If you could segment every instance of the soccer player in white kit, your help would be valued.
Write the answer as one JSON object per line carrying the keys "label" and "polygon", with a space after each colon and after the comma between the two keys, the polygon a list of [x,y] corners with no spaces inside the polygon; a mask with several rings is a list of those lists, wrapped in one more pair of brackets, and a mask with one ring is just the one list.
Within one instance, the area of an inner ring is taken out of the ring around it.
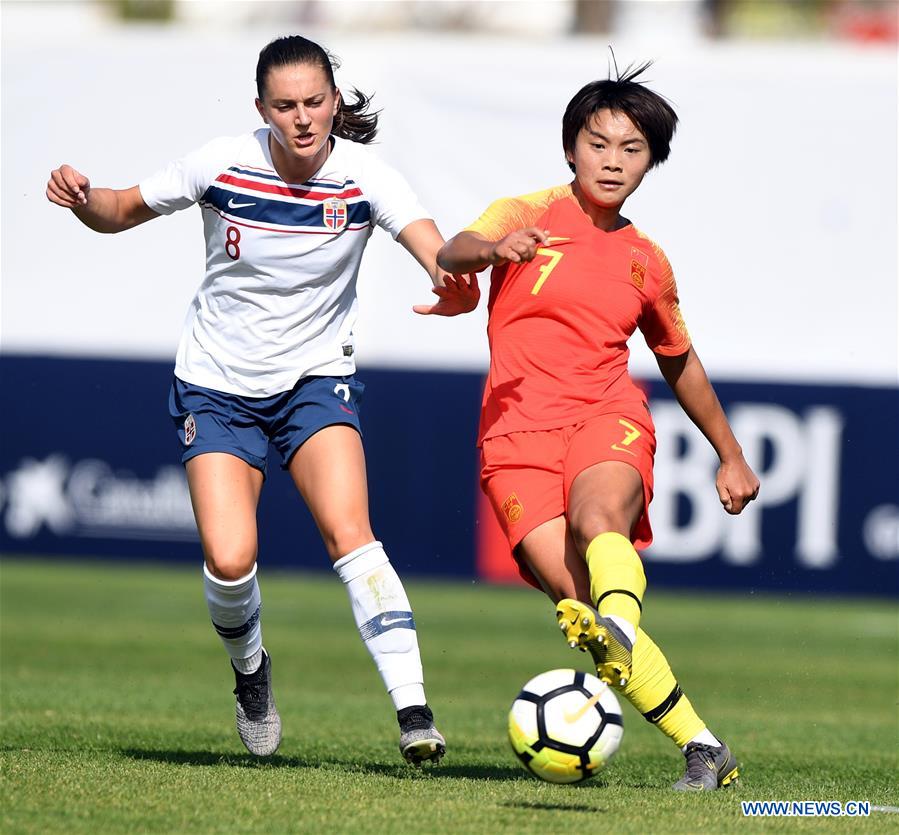
{"label": "soccer player in white kit", "polygon": [[256,507],[265,476],[267,448],[273,443],[314,518],[334,567],[347,589],[357,625],[398,713],[401,753],[409,762],[439,761],[446,749],[427,703],[413,613],[405,591],[369,521],[365,463],[357,414],[362,387],[355,379],[353,328],[356,317],[356,281],[363,250],[376,224],[391,233],[430,274],[440,300],[427,311],[449,316],[477,306],[477,286],[440,272],[435,257],[444,239],[403,178],[364,147],[377,133],[377,113],[367,113],[368,99],[357,91],[355,103],[345,101],[334,80],[332,60],[320,46],[298,35],[276,39],[261,51],[257,68],[257,109],[266,126],[241,137],[216,139],[132,187],[122,190],[92,188],[88,178],[66,164],[53,171],[46,191],[50,201],[70,209],[87,226],[99,232],[118,232],[197,203],[202,207],[207,256],[206,275],[190,306],[178,348],[169,406],[179,434],[193,507],[205,556],[204,585],[210,616],[235,669],[237,730],[248,750],[261,757],[275,753],[281,739],[281,722],[272,694],[271,661],[262,643],[260,591],[256,576]]}

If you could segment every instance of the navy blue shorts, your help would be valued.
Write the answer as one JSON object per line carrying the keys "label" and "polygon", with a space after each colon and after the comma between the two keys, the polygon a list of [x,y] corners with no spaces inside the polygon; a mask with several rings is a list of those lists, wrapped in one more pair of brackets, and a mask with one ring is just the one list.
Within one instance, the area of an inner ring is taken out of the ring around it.
{"label": "navy blue shorts", "polygon": [[169,412],[175,424],[182,449],[182,463],[202,453],[223,452],[235,455],[265,474],[268,449],[270,442],[278,451],[286,470],[293,455],[308,438],[327,426],[342,424],[352,426],[362,435],[358,414],[365,386],[352,376],[332,377],[303,377],[291,391],[269,397],[254,398],[226,393],[185,382],[175,376],[169,398]]}

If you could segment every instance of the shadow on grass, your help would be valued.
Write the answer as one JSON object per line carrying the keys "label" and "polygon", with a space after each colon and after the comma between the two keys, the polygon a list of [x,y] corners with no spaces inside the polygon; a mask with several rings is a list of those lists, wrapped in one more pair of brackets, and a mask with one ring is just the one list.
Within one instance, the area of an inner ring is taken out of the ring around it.
{"label": "shadow on grass", "polygon": [[390,776],[399,779],[420,779],[425,777],[503,781],[514,781],[531,779],[518,768],[485,765],[475,766],[463,766],[448,764],[415,768],[403,763],[391,764],[344,759],[330,755],[324,755],[320,758],[276,755],[265,757],[258,757],[248,753],[227,754],[211,751],[186,751],[127,748],[119,750],[122,755],[131,759],[200,767],[223,766],[242,768],[296,768],[319,769],[338,768],[342,771]]}
{"label": "shadow on grass", "polygon": [[523,801],[508,801],[498,805],[508,808],[537,811],[552,811],[581,812],[593,814],[603,814],[609,810],[590,804],[554,804]]}

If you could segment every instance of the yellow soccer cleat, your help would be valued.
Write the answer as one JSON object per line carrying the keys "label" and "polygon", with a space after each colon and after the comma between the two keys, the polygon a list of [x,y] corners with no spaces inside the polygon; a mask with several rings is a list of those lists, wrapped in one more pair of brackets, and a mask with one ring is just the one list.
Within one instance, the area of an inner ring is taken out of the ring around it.
{"label": "yellow soccer cleat", "polygon": [[572,599],[563,599],[557,605],[556,617],[570,647],[590,652],[596,667],[598,677],[607,684],[614,687],[624,687],[631,676],[633,646],[630,640],[614,622],[601,616],[591,606]]}

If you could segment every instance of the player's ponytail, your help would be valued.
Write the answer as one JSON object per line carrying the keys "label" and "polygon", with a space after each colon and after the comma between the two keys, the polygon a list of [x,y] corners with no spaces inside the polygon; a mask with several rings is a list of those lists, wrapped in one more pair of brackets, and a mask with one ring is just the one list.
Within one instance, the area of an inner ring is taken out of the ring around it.
{"label": "player's ponytail", "polygon": [[367,112],[372,96],[367,96],[354,87],[352,91],[356,100],[351,105],[342,93],[339,110],[335,116],[332,132],[338,137],[366,144],[374,140],[378,129],[377,123],[380,111]]}
{"label": "player's ponytail", "polygon": [[[260,100],[264,98],[265,84],[268,74],[272,68],[289,65],[302,64],[320,67],[325,74],[333,89],[337,89],[333,71],[340,67],[339,59],[329,53],[318,44],[299,35],[279,37],[267,45],[260,53],[256,71],[257,94]],[[354,102],[349,102],[342,94],[339,108],[333,122],[332,133],[341,138],[367,144],[374,140],[377,133],[379,111],[367,112],[372,98],[353,88]]]}

